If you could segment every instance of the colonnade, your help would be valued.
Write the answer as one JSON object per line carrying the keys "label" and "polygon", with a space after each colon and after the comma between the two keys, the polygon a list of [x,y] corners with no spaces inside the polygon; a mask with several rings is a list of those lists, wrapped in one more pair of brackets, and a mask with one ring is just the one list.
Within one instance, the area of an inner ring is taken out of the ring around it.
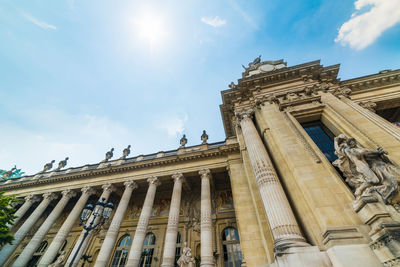
{"label": "colonnade", "polygon": [[[207,168],[199,172],[201,180],[201,266],[209,267],[214,266],[212,243],[213,237],[211,221],[211,195],[210,186],[211,172]],[[170,267],[174,266],[182,190],[182,185],[184,181],[184,175],[178,172],[171,176],[174,182],[162,261],[162,267]],[[161,183],[158,177],[153,176],[147,179],[148,189],[127,260],[126,266],[136,267],[139,263],[155,197],[157,188]],[[117,239],[121,224],[124,217],[133,192],[138,187],[135,181],[131,180],[124,183],[124,191],[114,215],[95,263],[95,267],[106,266],[112,256],[112,251]],[[38,263],[40,267],[48,266],[55,261],[56,257],[74,225],[78,222],[80,214],[90,196],[96,192],[92,187],[87,186],[81,189],[81,195],[42,257]],[[77,192],[73,190],[68,189],[61,192],[61,198],[11,266],[16,267],[21,267],[27,264],[72,197],[76,196]],[[14,235],[15,239],[12,244],[5,245],[0,252],[0,266],[3,266],[27,234],[32,229],[51,202],[59,198],[58,193],[44,193],[41,201],[34,211],[29,216]],[[82,255],[90,242],[92,231],[82,243],[84,229],[80,235],[64,266],[77,266]],[[35,201],[39,200],[39,196],[27,196],[25,202],[16,213],[20,218],[25,214]],[[114,184],[105,184],[99,200],[103,199],[107,200],[115,189]],[[93,220],[89,217],[88,221]]]}

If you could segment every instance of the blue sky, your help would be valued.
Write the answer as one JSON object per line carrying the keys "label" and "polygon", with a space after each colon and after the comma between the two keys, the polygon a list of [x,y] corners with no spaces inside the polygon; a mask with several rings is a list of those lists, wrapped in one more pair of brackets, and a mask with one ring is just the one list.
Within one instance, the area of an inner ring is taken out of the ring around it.
{"label": "blue sky", "polygon": [[273,0],[259,1],[224,0],[220,1],[195,0],[179,1],[82,1],[78,0],[56,1],[12,1],[0,0],[0,169],[9,169],[15,164],[29,175],[40,171],[45,163],[55,159],[56,163],[69,155],[69,167],[99,162],[111,147],[115,147],[114,157],[120,157],[123,148],[132,144],[132,156],[178,148],[180,136],[185,132],[189,145],[199,144],[202,130],[207,130],[210,143],[225,140],[219,109],[221,102],[220,91],[228,88],[229,83],[241,77],[242,64],[246,64],[261,54],[263,60],[275,60],[283,58],[289,66],[319,59],[324,66],[341,63],[340,78],[346,79],[374,73],[384,69],[400,69],[400,0],[306,1]]}

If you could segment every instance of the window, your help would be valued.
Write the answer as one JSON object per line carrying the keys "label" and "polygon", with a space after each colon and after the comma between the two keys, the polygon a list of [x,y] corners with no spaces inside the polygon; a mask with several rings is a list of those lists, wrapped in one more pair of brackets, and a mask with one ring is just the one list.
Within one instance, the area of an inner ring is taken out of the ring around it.
{"label": "window", "polygon": [[29,262],[28,261],[27,267],[32,267],[37,266],[37,264],[39,261],[41,257],[44,253],[48,245],[48,243],[49,242],[45,241],[40,244],[40,245],[33,255]]}
{"label": "window", "polygon": [[126,263],[129,251],[129,248],[131,244],[131,239],[129,235],[126,235],[122,237],[118,243],[113,259],[111,265],[113,267],[120,267],[125,266],[125,262]]}
{"label": "window", "polygon": [[175,267],[179,267],[178,266],[177,262],[181,255],[182,240],[181,237],[180,233],[178,231],[177,236],[176,246],[175,259]]}
{"label": "window", "polygon": [[148,233],[145,238],[143,248],[139,266],[142,267],[150,267],[152,262],[155,245],[156,239],[155,235],[152,233]]}
{"label": "window", "polygon": [[306,123],[302,124],[303,127],[308,134],[314,142],[330,162],[336,161],[337,157],[334,153],[335,152],[334,145],[334,141],[333,141],[335,136],[333,134],[328,128],[319,121],[315,121],[315,122]]}
{"label": "window", "polygon": [[222,235],[223,253],[224,267],[240,267],[242,263],[242,255],[240,245],[239,237],[238,233],[236,229],[232,227],[228,227],[223,230]]}
{"label": "window", "polygon": [[59,251],[53,261],[54,262],[56,261],[63,251],[65,251],[65,248],[67,244],[67,240],[65,240],[62,245],[60,249],[59,250]]}

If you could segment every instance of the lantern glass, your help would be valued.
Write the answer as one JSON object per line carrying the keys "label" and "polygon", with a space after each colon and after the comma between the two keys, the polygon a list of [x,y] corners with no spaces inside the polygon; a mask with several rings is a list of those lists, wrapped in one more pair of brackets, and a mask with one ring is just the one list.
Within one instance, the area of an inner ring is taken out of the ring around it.
{"label": "lantern glass", "polygon": [[91,204],[87,204],[82,211],[81,216],[81,221],[86,221],[89,217],[91,214],[93,210],[93,205]]}
{"label": "lantern glass", "polygon": [[95,217],[96,215],[96,217],[101,215],[105,204],[104,202],[105,198],[102,198],[102,200],[97,202],[93,213]]}
{"label": "lantern glass", "polygon": [[112,202],[110,202],[106,204],[104,208],[103,214],[103,218],[106,219],[110,218],[111,213],[114,208],[114,206]]}

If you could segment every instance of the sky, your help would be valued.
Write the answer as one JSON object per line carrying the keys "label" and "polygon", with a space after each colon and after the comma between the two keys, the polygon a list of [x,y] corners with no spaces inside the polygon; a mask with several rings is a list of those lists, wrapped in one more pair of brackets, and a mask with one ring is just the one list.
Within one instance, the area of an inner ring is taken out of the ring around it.
{"label": "sky", "polygon": [[132,146],[131,156],[154,153],[178,148],[182,134],[186,134],[188,145],[200,145],[202,130],[207,130],[210,143],[226,140],[219,109],[221,102],[220,91],[227,89],[231,81],[237,82],[243,70],[241,64],[246,65],[260,54],[265,61],[283,59],[291,66],[319,59],[324,66],[341,63],[339,77],[343,80],[376,73],[383,69],[400,69],[400,0],[297,0],[229,0],[141,1],[67,0],[51,1],[26,0],[16,1],[0,0],[0,169],[9,170],[15,165],[27,174],[34,174],[42,170],[44,164],[54,159],[56,163],[68,156],[68,168],[101,162],[110,148],[115,148],[114,158],[119,158],[127,144]]}

